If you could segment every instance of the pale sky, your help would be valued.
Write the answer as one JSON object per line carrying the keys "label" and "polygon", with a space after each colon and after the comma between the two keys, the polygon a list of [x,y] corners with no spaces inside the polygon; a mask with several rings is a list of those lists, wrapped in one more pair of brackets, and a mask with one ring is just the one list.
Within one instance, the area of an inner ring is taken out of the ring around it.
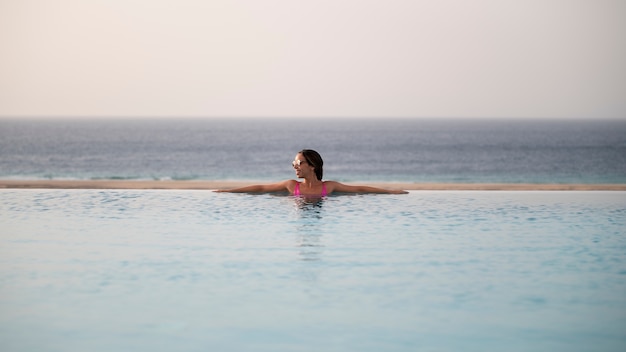
{"label": "pale sky", "polygon": [[0,0],[0,116],[59,116],[318,117],[590,117],[626,118],[626,1],[622,0],[314,0]]}

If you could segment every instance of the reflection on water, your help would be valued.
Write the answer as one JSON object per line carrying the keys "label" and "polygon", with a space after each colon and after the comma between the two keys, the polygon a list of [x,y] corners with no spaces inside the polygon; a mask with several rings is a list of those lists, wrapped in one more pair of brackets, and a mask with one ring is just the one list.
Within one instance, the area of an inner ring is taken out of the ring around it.
{"label": "reflection on water", "polygon": [[324,246],[322,245],[323,208],[324,198],[316,197],[293,197],[295,206],[298,217],[295,228],[297,235],[297,245],[300,249],[301,260],[306,261],[317,261],[321,259],[322,250]]}

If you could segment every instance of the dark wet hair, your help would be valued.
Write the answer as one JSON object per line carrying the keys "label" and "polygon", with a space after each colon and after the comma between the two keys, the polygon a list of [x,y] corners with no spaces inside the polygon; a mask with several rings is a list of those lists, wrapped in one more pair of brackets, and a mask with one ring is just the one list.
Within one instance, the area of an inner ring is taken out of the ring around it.
{"label": "dark wet hair", "polygon": [[308,164],[314,167],[314,169],[317,179],[321,181],[323,177],[323,162],[322,158],[320,154],[314,150],[308,149],[304,149],[299,152],[305,159]]}

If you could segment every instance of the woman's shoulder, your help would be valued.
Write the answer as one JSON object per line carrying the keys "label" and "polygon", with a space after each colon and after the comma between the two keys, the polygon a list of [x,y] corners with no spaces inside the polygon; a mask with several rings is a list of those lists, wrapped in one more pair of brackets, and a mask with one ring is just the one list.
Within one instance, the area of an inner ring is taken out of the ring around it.
{"label": "woman's shoulder", "polygon": [[290,193],[293,193],[295,188],[298,187],[299,183],[301,183],[296,180],[290,179],[282,182],[287,189]]}
{"label": "woman's shoulder", "polygon": [[293,192],[294,188],[296,187],[297,181],[293,180],[283,180],[285,181],[280,181],[272,184],[268,184],[264,186],[264,190],[271,192],[282,191],[286,190],[290,192]]}
{"label": "woman's shoulder", "polygon": [[328,192],[332,192],[334,190],[338,187],[340,188],[343,184],[340,183],[336,181],[328,180],[330,181],[323,181],[323,185],[324,185]]}

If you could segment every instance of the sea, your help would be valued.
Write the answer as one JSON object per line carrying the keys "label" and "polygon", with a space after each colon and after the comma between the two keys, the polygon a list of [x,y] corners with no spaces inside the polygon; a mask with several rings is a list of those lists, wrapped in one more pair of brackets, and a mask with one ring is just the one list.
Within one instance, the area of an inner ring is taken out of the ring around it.
{"label": "sea", "polygon": [[[512,351],[623,352],[626,348],[626,191],[411,191],[407,194],[343,194],[311,199],[283,194],[216,193],[210,190],[56,189],[0,189],[0,352],[146,351],[305,352]],[[317,149],[325,159],[325,178],[343,181],[426,182],[625,183],[625,122],[580,120],[280,120],[276,119],[32,120],[0,120],[0,179],[277,180],[293,178],[292,159],[301,148]]]}
{"label": "sea", "polygon": [[6,119],[0,119],[0,179],[12,179],[233,180],[277,181],[295,177],[290,164],[297,152],[305,148],[317,150],[323,156],[325,179],[341,181],[504,183],[626,183],[626,120],[456,119],[176,119]]}

